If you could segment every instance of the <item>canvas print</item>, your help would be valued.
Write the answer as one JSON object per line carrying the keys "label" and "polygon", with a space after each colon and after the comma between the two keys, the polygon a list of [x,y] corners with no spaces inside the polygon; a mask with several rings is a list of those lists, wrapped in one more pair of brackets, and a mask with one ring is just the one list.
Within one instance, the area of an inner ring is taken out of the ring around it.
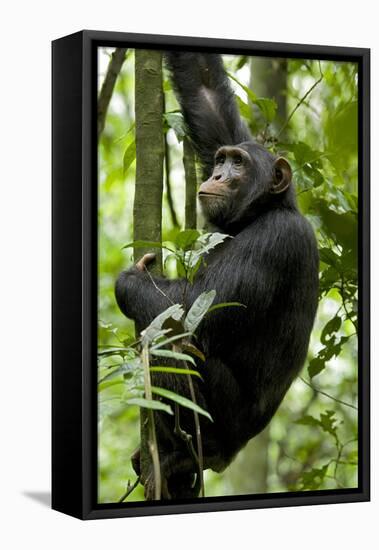
{"label": "canvas print", "polygon": [[168,51],[97,46],[98,285],[98,363],[97,504],[145,501],[195,502],[199,499],[351,489],[358,488],[358,143],[358,64],[347,61],[270,57],[174,50]]}

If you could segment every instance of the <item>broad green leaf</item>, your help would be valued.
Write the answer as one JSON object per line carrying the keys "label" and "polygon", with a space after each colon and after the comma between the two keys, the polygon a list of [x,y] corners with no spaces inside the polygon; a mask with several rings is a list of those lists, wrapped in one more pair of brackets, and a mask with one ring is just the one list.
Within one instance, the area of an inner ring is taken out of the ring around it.
{"label": "broad green leaf", "polygon": [[100,392],[108,388],[119,384],[123,384],[125,383],[124,380],[107,380],[109,381],[102,382],[102,383],[98,385],[98,392]]}
{"label": "broad green leaf", "polygon": [[328,433],[335,437],[336,437],[337,424],[337,420],[335,417],[335,411],[329,410],[328,409],[325,413],[321,413],[320,416],[320,424],[323,430]]}
{"label": "broad green leaf", "polygon": [[329,320],[324,327],[321,334],[320,341],[325,345],[327,345],[329,340],[327,337],[328,336],[332,334],[337,332],[340,328],[342,323],[342,319],[337,314],[336,316]]}
{"label": "broad green leaf", "polygon": [[180,143],[186,135],[186,129],[183,116],[181,112],[170,112],[163,115],[164,119],[168,126],[168,127],[173,129],[177,138]]}
{"label": "broad green leaf", "polygon": [[326,126],[325,132],[328,142],[328,147],[340,154],[337,154],[332,157],[332,162],[341,168],[347,168],[343,164],[346,158],[346,153],[349,152],[357,153],[358,127],[358,101],[353,101],[341,105],[333,116],[329,116]]}
{"label": "broad green leaf", "polygon": [[126,375],[129,375],[140,366],[140,362],[139,357],[135,362],[127,363],[121,365],[114,370],[110,373],[103,377],[99,382],[99,384],[100,384],[106,381],[111,380],[118,377]]}
{"label": "broad green leaf", "polygon": [[269,98],[257,97],[255,93],[248,87],[240,82],[234,75],[228,72],[228,76],[240,86],[244,90],[248,97],[250,101],[258,107],[267,122],[271,122],[275,117],[277,109],[277,105],[275,100]]}
{"label": "broad green leaf", "polygon": [[186,354],[181,353],[170,350],[164,350],[151,349],[150,351],[151,355],[170,358],[182,361],[187,361],[191,363],[195,366],[196,366],[194,359],[190,356]]}
{"label": "broad green leaf", "polygon": [[143,341],[150,343],[156,338],[164,333],[169,331],[169,329],[161,331],[165,321],[171,318],[176,321],[180,321],[183,316],[184,312],[183,307],[179,304],[175,304],[165,310],[155,318],[147,328],[141,333]]}
{"label": "broad green leaf", "polygon": [[168,250],[171,252],[175,252],[173,250],[162,244],[163,243],[152,241],[138,240],[127,244],[122,247],[122,249],[129,248],[160,248]]}
{"label": "broad green leaf", "polygon": [[117,355],[126,353],[128,351],[126,348],[122,347],[114,347],[107,349],[98,351],[98,355],[102,357],[106,357],[112,355]]}
{"label": "broad green leaf", "polygon": [[236,70],[238,70],[242,68],[245,64],[249,62],[250,58],[251,57],[247,56],[244,55],[240,57],[236,66]]}
{"label": "broad green leaf", "polygon": [[256,102],[257,98],[256,94],[248,87],[246,86],[237,79],[232,73],[228,72],[227,71],[228,76],[235,82],[244,90],[248,97],[251,102],[254,103]]}
{"label": "broad green leaf", "polygon": [[206,417],[210,420],[213,421],[209,413],[202,408],[198,405],[194,403],[189,399],[167,389],[158,387],[152,386],[152,392],[163,397],[173,401],[186,408],[188,408]]}
{"label": "broad green leaf", "polygon": [[312,416],[308,415],[305,415],[305,416],[295,421],[296,424],[314,426],[320,426],[320,421]]}
{"label": "broad green leaf", "polygon": [[194,333],[196,329],[202,320],[204,316],[215,299],[216,293],[215,289],[210,291],[204,292],[199,295],[197,299],[196,299],[188,312],[184,321],[184,326],[187,331]]}
{"label": "broad green leaf", "polygon": [[200,232],[196,230],[192,229],[187,229],[189,230],[180,231],[177,235],[175,241],[176,246],[184,250],[194,244],[200,235]]}
{"label": "broad green leaf", "polygon": [[157,410],[161,410],[169,414],[173,415],[173,412],[170,406],[157,400],[149,400],[142,397],[131,398],[126,400],[126,403],[130,405],[135,405],[144,408]]}
{"label": "broad green leaf", "polygon": [[263,116],[267,122],[272,122],[276,115],[277,108],[277,104],[275,100],[267,98],[257,98],[254,102],[260,110]]}
{"label": "broad green leaf", "polygon": [[310,377],[311,378],[312,378],[319,374],[325,367],[325,359],[318,357],[314,357],[310,362],[308,368],[308,373]]}
{"label": "broad green leaf", "polygon": [[136,143],[134,139],[125,151],[123,159],[123,170],[124,176],[135,159],[136,157]]}
{"label": "broad green leaf", "polygon": [[169,373],[181,375],[193,375],[202,378],[198,371],[193,370],[185,368],[180,368],[164,366],[152,366],[149,371],[154,372]]}
{"label": "broad green leaf", "polygon": [[238,96],[236,96],[237,104],[239,108],[239,110],[242,116],[249,121],[251,120],[253,116],[251,107]]}

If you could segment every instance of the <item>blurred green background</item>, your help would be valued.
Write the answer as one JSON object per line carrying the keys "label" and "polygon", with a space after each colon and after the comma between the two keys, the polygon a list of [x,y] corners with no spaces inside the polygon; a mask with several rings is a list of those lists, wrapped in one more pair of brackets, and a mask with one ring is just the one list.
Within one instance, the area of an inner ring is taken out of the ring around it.
{"label": "blurred green background", "polygon": [[[248,444],[229,468],[223,474],[205,473],[206,496],[217,496],[320,489],[349,488],[357,486],[357,265],[357,209],[358,205],[357,112],[357,64],[345,62],[236,56],[223,56],[242,115],[259,141],[276,153],[284,154],[291,163],[300,208],[314,226],[320,249],[320,301],[307,361],[301,374],[293,384],[268,428]],[[98,149],[98,179],[99,199],[98,222],[99,254],[98,274],[99,278],[99,346],[117,344],[126,334],[134,335],[134,326],[119,311],[113,294],[116,276],[133,262],[131,249],[122,250],[123,245],[133,240],[133,209],[135,170],[134,113],[134,51],[128,50],[113,93]],[[139,443],[139,409],[123,403],[124,389],[118,385],[99,393],[98,495],[101,503],[116,502],[123,495],[128,480],[135,481],[135,476],[130,463],[130,456]],[[174,115],[164,118],[170,155],[169,176],[173,205],[179,225],[183,229],[185,196],[182,143],[179,139]],[[179,229],[174,224],[167,196],[166,177],[163,204],[163,241],[171,241]],[[113,48],[98,48],[98,85],[100,90]],[[178,107],[166,73],[164,73],[165,113],[176,111]],[[143,500],[143,489],[139,487],[128,497],[128,501]],[[101,374],[104,365],[101,359],[98,367]],[[198,214],[198,228],[203,223]]]}

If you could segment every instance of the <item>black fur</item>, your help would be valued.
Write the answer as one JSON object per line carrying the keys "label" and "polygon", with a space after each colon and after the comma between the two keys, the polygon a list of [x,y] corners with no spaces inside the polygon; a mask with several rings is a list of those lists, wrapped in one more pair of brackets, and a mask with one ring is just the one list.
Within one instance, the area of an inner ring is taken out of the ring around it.
{"label": "black fur", "polygon": [[[199,327],[197,345],[206,355],[206,363],[199,366],[204,382],[193,379],[199,404],[209,411],[214,421],[201,420],[205,467],[220,471],[228,465],[239,450],[268,424],[305,360],[317,306],[318,288],[318,255],[316,242],[311,226],[298,210],[292,185],[278,196],[269,192],[273,176],[274,157],[262,147],[254,143],[240,119],[233,95],[219,55],[176,53],[167,54],[167,61],[186,123],[207,177],[211,174],[214,155],[219,145],[239,145],[249,153],[253,161],[247,194],[240,203],[226,210],[217,230],[233,235],[206,257],[206,267],[199,271],[194,283],[185,294],[185,305],[188,309],[200,292],[216,289],[216,302],[240,302],[247,307],[220,309],[207,316]],[[157,290],[156,285],[174,302],[182,302],[185,281],[154,277],[155,286],[148,274],[133,268],[119,275],[116,285],[116,297],[121,310],[141,327],[145,327],[154,317],[172,304]],[[174,434],[173,420],[165,413],[155,413],[163,472],[168,480],[168,492],[172,499],[197,496],[198,486],[192,486],[196,466],[183,442]],[[189,397],[188,383],[184,378],[161,375],[155,383],[172,389]],[[181,408],[180,425],[195,438],[193,412]],[[208,100],[210,96],[214,102],[210,108]]]}

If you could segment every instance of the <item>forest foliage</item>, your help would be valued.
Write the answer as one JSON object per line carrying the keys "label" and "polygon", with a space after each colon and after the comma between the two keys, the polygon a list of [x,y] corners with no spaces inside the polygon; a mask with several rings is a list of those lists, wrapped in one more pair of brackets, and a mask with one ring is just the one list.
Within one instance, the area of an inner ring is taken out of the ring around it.
{"label": "forest foliage", "polygon": [[[236,94],[240,112],[256,138],[273,152],[285,156],[291,163],[299,207],[315,229],[320,253],[320,284],[319,307],[306,363],[303,370],[290,389],[265,434],[264,465],[256,470],[266,492],[273,492],[356,487],[357,481],[358,307],[357,239],[358,231],[358,75],[355,63],[296,59],[259,59],[243,56],[224,56],[224,62]],[[126,57],[116,82],[99,142],[99,207],[98,211],[99,233],[99,328],[98,332],[99,354],[99,502],[116,502],[122,497],[128,482],[136,479],[129,458],[139,442],[139,409],[146,397],[140,368],[141,356],[136,352],[134,326],[120,312],[114,299],[114,285],[117,275],[132,264],[133,217],[136,153],[134,99],[134,50],[127,50]],[[198,239],[200,234],[185,231],[185,196],[183,154],[186,144],[185,128],[168,76],[164,71],[164,111],[162,123],[167,144],[163,196],[163,260],[167,277],[184,276],[186,249]],[[259,450],[252,441],[240,454],[235,463],[222,474],[205,473],[206,496],[255,493],[254,473],[239,474],[240,464]],[[106,73],[112,49],[102,47],[99,51],[99,90]],[[149,345],[158,356],[165,338],[163,333],[150,338]],[[141,487],[136,487],[127,500],[143,500]],[[276,86],[273,90],[261,86],[266,74]],[[163,406],[170,415],[170,407],[155,400],[153,407]],[[197,226],[202,227],[203,219],[198,211]],[[208,243],[203,235],[199,250]]]}

